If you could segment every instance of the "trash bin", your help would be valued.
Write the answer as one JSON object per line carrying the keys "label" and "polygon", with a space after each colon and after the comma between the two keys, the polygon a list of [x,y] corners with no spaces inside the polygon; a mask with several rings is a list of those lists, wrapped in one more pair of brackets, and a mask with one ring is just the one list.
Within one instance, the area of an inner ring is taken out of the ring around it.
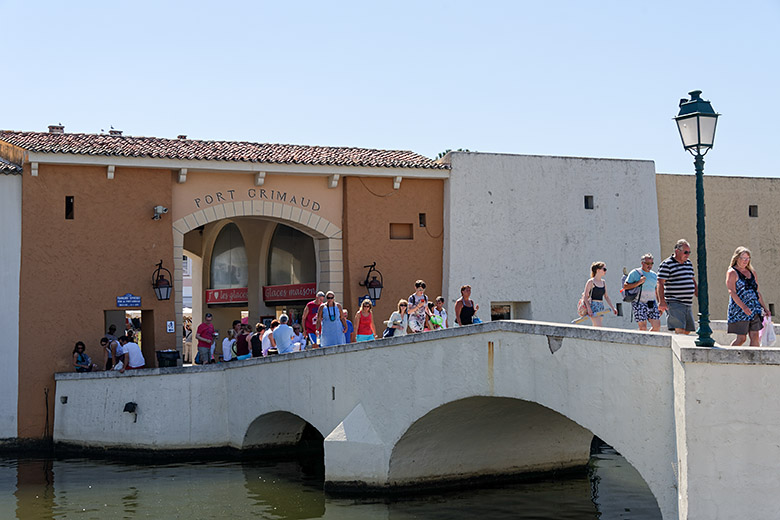
{"label": "trash bin", "polygon": [[156,352],[158,368],[171,367],[177,367],[177,361],[180,357],[179,351],[175,350],[161,350]]}

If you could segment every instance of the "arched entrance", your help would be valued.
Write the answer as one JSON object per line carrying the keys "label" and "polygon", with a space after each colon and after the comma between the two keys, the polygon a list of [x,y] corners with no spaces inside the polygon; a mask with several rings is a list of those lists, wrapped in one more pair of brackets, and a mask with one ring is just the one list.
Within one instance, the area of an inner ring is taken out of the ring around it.
{"label": "arched entrance", "polygon": [[[182,287],[185,234],[211,223],[226,219],[234,219],[242,217],[252,217],[283,224],[311,236],[314,240],[318,263],[316,284],[335,292],[338,299],[343,299],[344,279],[342,233],[340,226],[322,217],[304,209],[277,202],[251,200],[240,202],[228,202],[207,207],[180,218],[173,223],[174,273],[175,287]],[[179,289],[175,294],[176,322],[182,323],[183,294]],[[182,328],[176,327],[177,349],[182,347]],[[201,319],[193,308],[193,326]]]}

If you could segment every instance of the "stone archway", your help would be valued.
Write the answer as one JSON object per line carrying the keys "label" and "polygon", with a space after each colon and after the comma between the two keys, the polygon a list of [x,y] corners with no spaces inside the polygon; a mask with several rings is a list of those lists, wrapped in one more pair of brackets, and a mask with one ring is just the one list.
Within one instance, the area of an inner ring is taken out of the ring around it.
{"label": "stone archway", "polygon": [[[175,312],[177,325],[183,322],[182,310],[183,302],[182,288],[183,280],[182,260],[184,253],[184,234],[199,227],[222,219],[236,217],[261,217],[288,225],[312,236],[317,244],[318,258],[318,286],[324,285],[335,292],[337,299],[343,300],[344,288],[343,244],[341,227],[310,211],[278,202],[252,200],[246,201],[229,202],[213,205],[185,216],[175,221],[172,226],[174,263],[174,287],[180,288],[175,291]],[[182,351],[182,327],[176,326],[176,349]]]}

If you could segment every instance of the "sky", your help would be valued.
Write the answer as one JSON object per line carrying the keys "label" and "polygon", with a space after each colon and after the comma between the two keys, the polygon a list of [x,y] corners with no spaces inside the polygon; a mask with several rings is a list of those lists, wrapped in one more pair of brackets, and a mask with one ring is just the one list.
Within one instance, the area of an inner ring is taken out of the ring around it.
{"label": "sky", "polygon": [[693,173],[693,158],[683,150],[673,117],[689,91],[698,89],[720,114],[714,146],[706,157],[705,174],[780,177],[779,161],[772,152],[780,141],[780,0],[710,1],[481,1],[247,1],[58,1],[0,0],[4,47],[0,130],[46,131],[49,124],[64,123],[66,132],[99,133],[113,127],[127,135],[263,142],[411,150],[432,158],[448,148],[503,153],[654,160],[659,173]]}

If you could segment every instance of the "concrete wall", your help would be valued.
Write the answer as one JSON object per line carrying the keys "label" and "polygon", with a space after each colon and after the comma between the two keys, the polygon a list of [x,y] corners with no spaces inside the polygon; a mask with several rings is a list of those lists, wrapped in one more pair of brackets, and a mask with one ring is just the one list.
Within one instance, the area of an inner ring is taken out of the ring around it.
{"label": "concrete wall", "polygon": [[[774,303],[780,309],[780,210],[780,178],[721,177],[704,175],[704,186],[706,213],[707,250],[710,318],[714,320],[726,320],[729,298],[725,283],[726,272],[735,249],[743,245],[752,251],[752,266],[756,269],[760,290],[766,304]],[[665,258],[671,254],[675,242],[680,238],[686,238],[692,245],[691,262],[697,267],[696,250],[696,220],[695,175],[664,175],[657,175],[658,208],[661,245]],[[748,210],[750,205],[758,205],[758,217],[749,217]]]}
{"label": "concrete wall", "polygon": [[[531,156],[453,152],[448,157],[452,166],[451,177],[445,184],[444,284],[449,308],[453,311],[461,284],[473,285],[472,297],[482,307],[478,314],[483,321],[490,319],[489,302],[531,302],[523,319],[568,322],[576,317],[576,303],[590,274],[590,264],[595,261],[605,261],[608,267],[607,288],[613,303],[620,302],[620,282],[622,267],[638,267],[642,253],[651,252],[658,258],[660,252],[654,164],[648,161]],[[625,318],[605,318],[605,325],[611,327],[636,327],[629,320],[630,306],[624,305]],[[584,209],[585,195],[594,196],[594,210]]]}
{"label": "concrete wall", "polygon": [[674,363],[675,401],[680,479],[680,518],[691,520],[723,518],[777,519],[780,512],[778,462],[780,458],[780,445],[777,440],[780,423],[780,408],[775,404],[780,390],[780,352],[776,349],[706,349],[694,347],[692,338],[676,338]]}
{"label": "concrete wall", "polygon": [[17,437],[17,426],[19,339],[19,310],[21,254],[22,177],[18,175],[0,175],[0,239],[2,243],[0,250],[0,332],[0,356],[4,361],[0,366],[0,393],[3,397],[0,401],[0,439]]}
{"label": "concrete wall", "polygon": [[[335,486],[355,481],[381,487],[456,476],[476,476],[491,472],[477,456],[447,463],[444,454],[458,446],[450,431],[477,432],[461,404],[473,398],[486,399],[485,413],[494,416],[495,432],[508,424],[516,426],[531,418],[544,418],[549,444],[529,432],[494,436],[494,453],[504,453],[509,464],[493,468],[496,473],[571,467],[585,462],[592,432],[617,448],[645,478],[667,519],[676,509],[673,393],[670,336],[665,335],[521,322],[495,322],[476,326],[214,366],[145,370],[127,374],[57,374],[55,441],[94,446],[120,446],[157,449],[229,446],[240,448],[257,442],[253,438],[269,436],[262,420],[289,424],[279,439],[294,439],[299,421],[280,421],[279,411],[311,423],[325,438],[326,481]],[[430,449],[415,472],[406,457],[430,444]],[[543,453],[533,461],[523,454],[520,441],[529,440]],[[138,402],[138,418],[122,412],[125,402]],[[447,432],[429,419],[447,416]],[[431,431],[423,443],[414,441],[421,431]],[[249,431],[266,433],[247,436]]]}

